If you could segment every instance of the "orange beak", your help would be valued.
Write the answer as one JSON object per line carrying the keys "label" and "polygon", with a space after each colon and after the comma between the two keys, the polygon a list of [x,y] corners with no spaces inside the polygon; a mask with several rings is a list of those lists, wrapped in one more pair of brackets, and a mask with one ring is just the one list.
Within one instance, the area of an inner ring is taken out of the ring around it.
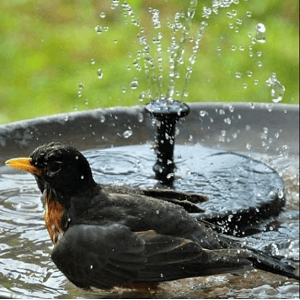
{"label": "orange beak", "polygon": [[6,165],[13,168],[23,170],[37,175],[41,174],[41,170],[31,164],[31,159],[29,158],[14,158],[16,159],[11,159],[5,162]]}

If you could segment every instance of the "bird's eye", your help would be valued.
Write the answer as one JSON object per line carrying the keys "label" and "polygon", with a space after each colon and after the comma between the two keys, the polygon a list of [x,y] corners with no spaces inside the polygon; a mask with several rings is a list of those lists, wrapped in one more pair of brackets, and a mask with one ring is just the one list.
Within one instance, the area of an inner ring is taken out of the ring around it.
{"label": "bird's eye", "polygon": [[62,162],[59,162],[55,161],[48,164],[48,173],[53,174],[57,173],[61,170],[62,166]]}

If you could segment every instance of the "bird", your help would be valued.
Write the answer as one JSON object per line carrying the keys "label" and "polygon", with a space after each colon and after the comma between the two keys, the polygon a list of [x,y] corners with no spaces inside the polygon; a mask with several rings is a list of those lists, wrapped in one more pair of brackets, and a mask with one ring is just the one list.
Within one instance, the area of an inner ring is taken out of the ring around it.
{"label": "bird", "polygon": [[118,286],[135,286],[141,284],[156,285],[162,282],[184,278],[214,275],[224,273],[244,273],[256,267],[299,279],[299,274],[293,265],[283,263],[278,259],[251,248],[243,246],[238,238],[218,233],[209,223],[197,220],[180,201],[169,199],[177,193],[169,191],[168,197],[159,198],[163,193],[156,197],[106,188],[94,180],[90,165],[82,153],[72,146],[52,141],[35,149],[29,157],[11,159],[6,162],[7,166],[29,172],[33,175],[43,196],[45,209],[45,223],[53,245],[51,257],[58,269],[77,287],[85,289],[95,288],[108,289]]}

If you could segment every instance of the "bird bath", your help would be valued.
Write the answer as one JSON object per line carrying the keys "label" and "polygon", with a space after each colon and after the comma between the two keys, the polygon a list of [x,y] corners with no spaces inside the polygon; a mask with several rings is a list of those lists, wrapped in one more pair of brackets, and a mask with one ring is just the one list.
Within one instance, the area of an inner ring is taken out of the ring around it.
{"label": "bird bath", "polygon": [[[27,155],[38,145],[52,141],[59,141],[71,144],[83,151],[90,161],[97,181],[109,184],[154,187],[157,183],[152,170],[155,159],[154,153],[150,151],[154,130],[150,117],[142,107],[104,109],[60,115],[9,124],[0,127],[1,166],[0,171],[0,220],[1,224],[0,237],[1,262],[0,267],[1,280],[0,295],[4,297],[101,297],[151,297],[155,298],[170,297],[198,298],[237,297],[253,298],[274,297],[298,297],[299,284],[296,280],[262,271],[252,272],[245,275],[222,275],[180,280],[162,283],[157,290],[142,292],[116,288],[110,291],[102,291],[88,292],[77,289],[57,270],[50,258],[51,245],[43,220],[43,209],[40,199],[40,194],[32,176],[6,168],[3,163],[8,158]],[[253,106],[246,104],[226,104],[196,103],[190,105],[190,113],[184,122],[178,124],[174,157],[177,169],[174,188],[199,193],[206,189],[198,181],[200,172],[198,158],[201,162],[201,150],[208,149],[219,152],[223,150],[236,152],[266,163],[279,172],[285,182],[287,203],[283,212],[265,226],[266,231],[246,237],[245,241],[255,247],[278,256],[299,260],[299,208],[297,171],[299,150],[297,141],[298,133],[298,106],[258,104]],[[233,120],[229,126],[224,121],[227,117]],[[205,209],[205,202],[200,205]]]}
{"label": "bird bath", "polygon": [[[77,297],[100,298],[256,298],[299,298],[299,284],[296,280],[262,271],[252,272],[240,275],[227,274],[197,278],[188,278],[160,284],[158,289],[143,291],[115,288],[110,291],[83,291],[71,285],[50,260],[51,243],[44,225],[42,204],[40,200],[40,194],[32,176],[4,167],[5,160],[20,156],[27,156],[39,145],[53,141],[58,141],[71,144],[83,152],[90,162],[96,181],[103,183],[148,188],[158,185],[152,169],[156,158],[151,148],[154,135],[153,123],[143,105],[129,108],[113,108],[65,114],[8,124],[0,127],[0,297],[73,298]],[[173,189],[209,195],[211,200],[198,205],[206,212],[194,214],[196,218],[209,220],[222,225],[231,234],[242,235],[246,244],[283,259],[299,261],[299,240],[298,157],[299,153],[298,138],[298,106],[271,104],[216,104],[202,103],[189,104],[190,114],[177,124],[174,160],[176,167]],[[175,36],[182,29],[182,37],[178,43],[172,39],[169,62],[170,67],[168,92],[164,96],[168,99],[179,97],[175,87],[178,82],[178,65],[183,56],[183,48],[197,4],[196,0],[191,0],[185,19],[183,28],[178,14],[171,26]],[[152,71],[153,61],[143,31],[139,26],[129,5],[125,1],[121,8],[133,25],[139,28],[139,40],[142,50],[137,55],[137,63],[132,62],[137,70],[142,64],[150,82],[154,77]],[[160,21],[158,11],[151,9],[153,26],[156,33],[155,42],[158,60],[157,90],[149,98],[155,99],[162,96],[162,90]],[[182,97],[187,96],[187,86],[202,36],[208,22],[202,22],[194,42],[183,84]],[[272,88],[272,96],[280,102],[285,89],[273,75],[266,83]],[[257,36],[251,42],[265,43],[264,27],[256,27]],[[216,7],[210,11],[215,13],[228,3],[215,1]],[[135,90],[138,83],[135,79],[130,86]],[[103,33],[100,25],[95,28],[97,34]],[[102,79],[103,73],[99,68],[97,77]],[[205,18],[210,18],[209,10],[205,9]],[[111,2],[116,6],[120,5],[118,0]],[[234,225],[226,227],[226,222]]]}

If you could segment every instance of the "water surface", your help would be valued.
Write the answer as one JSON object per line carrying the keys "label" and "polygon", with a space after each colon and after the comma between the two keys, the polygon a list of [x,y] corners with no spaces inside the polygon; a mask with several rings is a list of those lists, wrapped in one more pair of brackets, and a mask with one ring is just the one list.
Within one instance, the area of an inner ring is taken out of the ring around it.
{"label": "water surface", "polygon": [[[160,284],[158,290],[138,291],[116,288],[109,291],[83,291],[73,286],[55,266],[50,257],[52,246],[44,224],[44,214],[39,191],[32,175],[1,166],[0,171],[0,296],[18,298],[75,298],[79,297],[100,298],[266,298],[299,298],[299,281],[262,271],[252,272],[238,276],[227,274],[202,278],[184,279]],[[268,195],[271,191],[265,190],[260,186],[274,173],[272,166],[282,175],[286,188],[287,204],[283,212],[266,227],[266,231],[246,238],[244,241],[270,254],[299,261],[299,179],[297,171],[297,160],[252,154],[257,159],[267,162],[271,167],[267,167],[263,164],[243,164],[244,158],[240,157],[241,167],[237,168],[235,164],[230,164],[230,154],[223,156],[219,163],[226,161],[221,172],[217,171],[212,164],[216,164],[217,159],[199,159],[203,153],[201,147],[175,146],[175,159],[177,166],[175,188],[181,190],[209,194],[212,199],[219,197],[219,207],[211,202],[200,204],[209,212],[217,210],[239,209],[250,201],[254,205],[257,200],[265,195],[258,195],[257,189]],[[96,181],[107,184],[126,185],[137,187],[154,187],[157,183],[151,170],[156,158],[148,145],[88,151],[84,152],[91,164]],[[240,193],[238,182],[246,180],[249,184],[252,194]],[[208,156],[213,157],[219,150],[207,149]],[[254,174],[262,179],[256,184],[253,176],[248,176]],[[209,184],[203,179],[209,177]]]}

